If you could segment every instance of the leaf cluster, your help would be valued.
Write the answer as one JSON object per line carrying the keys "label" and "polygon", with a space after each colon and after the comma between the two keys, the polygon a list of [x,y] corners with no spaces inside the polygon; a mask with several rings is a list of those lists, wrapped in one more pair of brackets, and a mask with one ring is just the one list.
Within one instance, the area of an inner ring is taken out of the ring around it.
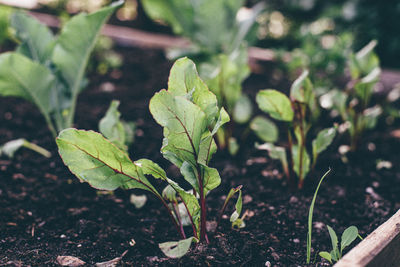
{"label": "leaf cluster", "polygon": [[292,177],[294,173],[298,179],[298,187],[301,188],[306,177],[309,171],[313,169],[320,153],[324,151],[332,142],[336,134],[335,127],[324,129],[318,132],[317,136],[311,142],[312,149],[311,156],[307,150],[307,146],[310,142],[309,134],[310,130],[317,122],[319,114],[319,109],[311,81],[308,77],[308,71],[304,71],[293,83],[290,90],[290,97],[274,89],[267,89],[259,91],[256,98],[259,108],[275,120],[282,122],[287,132],[287,148],[275,145],[278,135],[278,129],[273,122],[263,117],[257,118],[256,122],[253,121],[253,130],[262,140],[268,142],[258,147],[268,151],[271,158],[280,160],[284,171],[290,183],[293,183]]}
{"label": "leaf cluster", "polygon": [[15,31],[15,37],[20,42],[15,52],[7,52],[0,55],[0,95],[21,97],[35,104],[46,119],[49,128],[54,136],[61,130],[72,126],[78,94],[82,91],[86,84],[86,80],[84,76],[89,57],[94,47],[102,26],[113,12],[122,5],[124,1],[118,1],[109,6],[90,14],[81,13],[66,22],[58,36],[54,36],[51,30],[24,12],[18,11],[11,15],[11,26]]}
{"label": "leaf cluster", "polygon": [[[221,126],[229,121],[229,116],[224,109],[218,107],[217,99],[198,75],[194,63],[185,57],[177,61],[172,68],[170,73],[167,90],[163,89],[154,95],[149,103],[150,111],[157,123],[163,127],[164,137],[161,152],[165,158],[178,167],[183,177],[191,189],[188,191],[181,185],[167,177],[166,173],[159,165],[148,159],[131,160],[120,144],[120,140],[112,142],[96,132],[73,129],[62,130],[57,139],[59,152],[64,162],[79,179],[98,189],[105,190],[114,190],[118,188],[129,189],[136,188],[146,190],[156,196],[167,210],[183,241],[163,243],[160,247],[166,255],[173,257],[179,257],[185,254],[189,248],[192,241],[201,241],[208,242],[206,230],[206,195],[220,184],[221,179],[217,170],[208,165],[217,148],[213,137]],[[242,204],[240,187],[229,194],[227,201],[240,190],[235,212],[231,219],[232,222],[238,224]],[[106,118],[114,114],[114,119],[105,119],[99,124],[103,125],[115,122],[117,102],[113,102]],[[111,138],[118,137],[121,124],[113,123],[114,127],[109,129],[106,134]],[[150,181],[148,175],[167,184],[162,193]],[[193,236],[187,239],[184,229],[186,225],[191,226]]]}

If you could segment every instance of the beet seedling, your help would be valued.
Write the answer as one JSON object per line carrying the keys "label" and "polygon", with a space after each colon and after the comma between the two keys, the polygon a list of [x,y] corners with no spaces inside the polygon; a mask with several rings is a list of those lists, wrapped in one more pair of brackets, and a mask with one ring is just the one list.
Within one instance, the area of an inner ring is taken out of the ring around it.
{"label": "beet seedling", "polygon": [[0,55],[0,95],[21,97],[35,104],[43,115],[51,132],[56,137],[58,132],[73,125],[76,104],[78,95],[83,89],[87,83],[84,77],[86,66],[102,27],[112,13],[124,3],[119,1],[90,14],[79,14],[64,24],[59,36],[54,36],[48,28],[27,14],[19,11],[14,13],[11,18],[11,26],[15,29],[16,37],[20,42],[15,52],[7,52]]}
{"label": "beet seedling", "polygon": [[290,99],[284,94],[276,90],[271,89],[261,90],[257,95],[256,100],[260,109],[268,114],[273,119],[284,122],[287,132],[287,148],[276,146],[272,143],[277,134],[277,128],[270,121],[265,118],[263,123],[264,127],[253,128],[258,136],[271,137],[270,141],[263,145],[258,148],[268,150],[270,158],[280,160],[286,176],[290,184],[293,183],[293,173],[298,177],[298,187],[302,188],[304,180],[311,169],[313,169],[320,153],[324,151],[332,142],[336,134],[336,128],[328,128],[320,131],[312,142],[312,158],[306,150],[309,132],[317,119],[319,114],[316,98],[313,91],[313,87],[311,82],[308,78],[308,71],[304,71],[299,78],[295,80],[290,89]]}
{"label": "beet seedling", "polygon": [[353,242],[359,237],[362,240],[361,236],[358,234],[358,230],[356,226],[351,226],[345,229],[341,237],[340,249],[339,250],[338,240],[337,236],[334,230],[328,225],[327,224],[327,228],[331,239],[332,247],[332,251],[330,252],[325,251],[319,252],[319,255],[327,260],[331,263],[339,261],[342,257],[343,253],[343,250]]}
{"label": "beet seedling", "polygon": [[[148,159],[140,159],[132,162],[127,154],[100,134],[95,132],[73,129],[66,129],[61,132],[56,140],[62,160],[80,180],[87,182],[95,188],[103,190],[114,190],[118,188],[130,189],[135,188],[143,189],[155,195],[166,209],[182,239],[181,241],[164,243],[159,246],[168,257],[181,257],[186,253],[192,241],[197,240],[208,243],[206,224],[207,212],[206,197],[209,192],[219,186],[221,179],[217,170],[208,165],[217,148],[213,137],[221,126],[228,122],[230,118],[224,108],[219,109],[216,97],[198,76],[194,63],[185,57],[175,62],[171,70],[168,83],[168,90],[163,89],[154,95],[150,102],[150,111],[157,123],[163,127],[164,137],[161,152],[165,158],[178,167],[183,177],[191,188],[188,192],[179,184],[167,177],[166,173],[159,165]],[[167,184],[161,194],[149,181],[148,175]],[[240,195],[235,212],[230,220],[237,223],[241,210],[241,200]],[[185,225],[191,225],[192,237],[187,238],[184,228]]]}

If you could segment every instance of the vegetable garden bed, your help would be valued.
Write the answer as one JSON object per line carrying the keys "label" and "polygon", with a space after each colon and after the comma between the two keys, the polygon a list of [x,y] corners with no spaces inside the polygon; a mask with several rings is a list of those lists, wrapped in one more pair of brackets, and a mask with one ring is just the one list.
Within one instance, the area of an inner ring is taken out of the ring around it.
{"label": "vegetable garden bed", "polygon": [[[107,261],[124,255],[120,262],[137,266],[158,265],[205,266],[228,265],[261,266],[270,264],[274,266],[292,266],[305,265],[306,253],[307,215],[312,196],[319,178],[328,167],[332,167],[332,173],[322,185],[316,203],[314,212],[313,259],[319,250],[330,250],[330,241],[325,225],[329,225],[339,232],[351,225],[357,225],[363,238],[399,209],[400,179],[399,138],[393,131],[400,127],[397,121],[389,127],[382,121],[375,132],[367,132],[358,152],[348,155],[350,164],[344,164],[333,145],[320,159],[316,167],[316,172],[306,180],[303,191],[290,191],[277,162],[269,159],[267,153],[254,148],[255,136],[249,136],[237,157],[232,158],[227,152],[219,151],[210,164],[220,170],[222,185],[208,196],[208,221],[217,220],[217,212],[230,188],[239,184],[243,184],[243,211],[249,210],[245,219],[246,227],[239,230],[231,229],[229,218],[223,218],[215,234],[210,234],[210,244],[206,246],[193,246],[189,254],[180,259],[167,259],[159,249],[158,243],[179,238],[165,212],[149,194],[145,207],[137,210],[129,201],[130,192],[118,190],[113,194],[99,193],[86,184],[81,184],[68,170],[59,158],[54,141],[42,117],[33,105],[17,98],[0,98],[0,144],[15,138],[26,138],[50,150],[53,155],[51,159],[40,157],[30,151],[21,150],[12,161],[5,157],[0,159],[0,265],[57,265],[57,256],[75,256],[89,264]],[[150,115],[148,108],[150,97],[166,85],[171,63],[165,59],[162,52],[157,50],[119,47],[126,62],[121,70],[122,76],[90,77],[92,82],[89,89],[81,94],[77,108],[76,127],[82,129],[97,129],[97,123],[104,114],[111,100],[118,98],[121,102],[120,110],[124,119],[137,122],[137,134],[135,142],[130,149],[132,159],[150,158],[166,169],[170,177],[179,177],[179,171],[168,164],[159,153],[163,132]],[[267,73],[253,75],[245,82],[244,91],[253,97],[259,89],[266,88],[288,89],[290,81],[272,79],[273,63],[265,67]],[[379,160],[391,162],[392,168],[376,168]],[[316,264],[324,264],[317,257]]]}

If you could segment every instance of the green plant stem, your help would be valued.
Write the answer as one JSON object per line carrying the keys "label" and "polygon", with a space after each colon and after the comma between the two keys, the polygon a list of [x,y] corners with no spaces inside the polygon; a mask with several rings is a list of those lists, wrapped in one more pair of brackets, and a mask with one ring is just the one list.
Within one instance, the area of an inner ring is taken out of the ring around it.
{"label": "green plant stem", "polygon": [[33,143],[29,142],[25,140],[24,142],[24,146],[42,155],[47,158],[51,157],[51,153],[47,150]]}
{"label": "green plant stem", "polygon": [[293,165],[292,154],[293,144],[290,129],[290,127],[287,127],[288,143],[289,148],[288,151],[288,156],[289,168],[286,172],[287,172],[286,174],[288,181],[289,185],[292,185],[292,177],[291,172],[293,169]]}
{"label": "green plant stem", "polygon": [[208,245],[209,241],[206,232],[206,205],[204,192],[203,177],[201,168],[198,166],[197,168],[198,176],[200,200],[201,215],[200,222],[200,242],[206,242]]}
{"label": "green plant stem", "polygon": [[302,189],[304,181],[303,172],[303,162],[305,146],[305,141],[304,124],[305,116],[304,118],[303,110],[301,104],[299,104],[300,118],[300,130],[301,138],[300,142],[299,161],[299,179],[298,188],[301,189]]}

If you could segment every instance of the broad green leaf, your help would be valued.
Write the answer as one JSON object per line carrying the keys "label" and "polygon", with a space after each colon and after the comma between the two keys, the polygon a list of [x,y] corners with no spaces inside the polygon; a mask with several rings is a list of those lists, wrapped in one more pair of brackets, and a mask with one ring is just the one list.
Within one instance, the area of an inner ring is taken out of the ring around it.
{"label": "broad green leaf", "polygon": [[327,128],[320,131],[317,136],[312,142],[313,160],[315,161],[319,154],[327,148],[332,142],[336,135],[336,129],[337,128],[333,127],[331,128]]}
{"label": "broad green leaf", "polygon": [[350,226],[344,231],[341,237],[341,251],[348,246],[356,239],[358,235],[358,231],[357,227],[353,226]]}
{"label": "broad green leaf", "polygon": [[54,43],[54,37],[52,33],[48,27],[42,24],[36,19],[25,13],[20,11],[14,13],[11,17],[11,26],[15,29],[16,33],[16,37],[22,42],[18,49],[18,52],[28,57],[34,61],[40,63],[45,64],[47,60],[49,60]]}
{"label": "broad green leaf", "polygon": [[56,140],[59,150],[60,155],[67,166],[80,180],[87,182],[95,188],[105,190],[114,190],[119,187],[126,188],[140,188],[151,192],[157,195],[160,195],[150,183],[140,170],[141,166],[133,163],[129,158],[128,155],[119,149],[100,134],[92,131],[79,130],[75,129],[66,129],[61,132]]}
{"label": "broad green leaf", "polygon": [[164,170],[157,164],[150,160],[146,159],[139,159],[134,162],[136,166],[140,167],[140,170],[146,175],[151,175],[155,178],[157,179],[161,179],[165,181],[168,179]]}
{"label": "broad green leaf", "polygon": [[327,227],[330,237],[333,251],[337,252],[338,248],[338,239],[336,234],[334,230],[328,225],[327,226]]}
{"label": "broad green leaf", "polygon": [[13,8],[9,6],[3,5],[1,6],[0,7],[0,45],[3,45],[4,42],[9,39],[10,35],[10,25],[9,21],[13,11]]}
{"label": "broad green leaf", "polygon": [[45,116],[50,113],[50,93],[55,83],[55,78],[50,70],[20,54],[12,52],[0,54],[0,95],[5,96],[10,96],[21,97],[29,101],[34,103]]}
{"label": "broad green leaf", "polygon": [[226,123],[230,121],[230,119],[229,115],[223,107],[222,107],[220,111],[218,119],[211,133],[212,136],[214,136],[217,132],[221,126],[222,126]]}
{"label": "broad green leaf", "polygon": [[218,113],[218,108],[216,96],[209,90],[207,86],[200,78],[197,72],[195,64],[191,60],[187,58],[181,58],[175,62],[170,72],[168,83],[168,92],[175,96],[184,96],[194,103],[200,107],[207,117],[208,125],[210,125],[214,122],[216,117]]}
{"label": "broad green leaf", "polygon": [[119,101],[113,100],[110,105],[104,117],[100,120],[99,125],[99,130],[107,139],[113,143],[122,150],[127,151],[128,149],[128,145],[132,143],[133,139],[133,134],[127,133],[131,128],[122,121],[120,119],[121,113],[118,111]]}
{"label": "broad green leaf", "polygon": [[174,96],[170,93],[164,90],[162,90],[153,96],[150,102],[150,111],[157,123],[164,127],[164,132],[165,140],[162,149],[162,153],[169,152],[175,154],[180,161],[186,161],[196,166],[200,143],[203,132],[206,130],[207,124],[205,113],[196,105],[182,96]]}
{"label": "broad green leaf", "polygon": [[172,258],[179,258],[185,255],[188,251],[194,239],[195,238],[192,237],[178,241],[173,241],[161,243],[160,242],[159,247],[166,256]]}
{"label": "broad green leaf", "polygon": [[251,117],[252,113],[252,105],[250,99],[245,95],[241,95],[241,96],[237,101],[234,106],[233,113],[233,120],[238,123],[241,124],[248,122]]}
{"label": "broad green leaf", "polygon": [[[300,150],[301,150],[298,145],[294,145],[292,146],[292,150],[293,168],[295,173],[300,177]],[[301,179],[305,179],[310,169],[310,158],[305,148],[303,149],[302,164],[302,168],[301,166],[302,172]]]}
{"label": "broad green leaf", "polygon": [[24,147],[32,150],[48,158],[51,156],[51,153],[45,149],[41,147],[22,138],[20,139],[12,140],[7,142],[1,146],[0,147],[0,156],[5,155],[10,158],[13,158],[15,153],[19,150],[19,149]]}
{"label": "broad green leaf", "polygon": [[321,257],[327,260],[332,264],[332,258],[330,253],[325,251],[321,251],[323,252],[319,252],[320,257]]}
{"label": "broad green leaf", "polygon": [[294,116],[294,112],[291,106],[291,103],[288,97],[282,93],[276,90],[269,89],[259,91],[256,97],[256,100],[260,109],[265,112],[269,114],[272,118],[283,121],[288,121],[288,122],[292,121]]}
{"label": "broad green leaf", "polygon": [[250,125],[250,129],[254,131],[254,132],[262,141],[267,142],[276,142],[278,137],[278,129],[274,123],[266,118],[262,116],[257,116],[251,121]]}
{"label": "broad green leaf", "polygon": [[82,13],[75,16],[64,25],[53,50],[52,60],[57,68],[61,73],[73,96],[77,95],[81,88],[81,85],[85,70],[91,53],[95,45],[103,25],[108,19],[111,14],[125,2],[122,1],[118,1],[91,14],[86,14]]}
{"label": "broad green leaf", "polygon": [[302,73],[293,83],[290,90],[290,98],[293,100],[303,103],[309,104],[312,96],[313,96],[312,87],[311,81],[310,81],[308,77],[309,73],[308,70],[304,70]]}

